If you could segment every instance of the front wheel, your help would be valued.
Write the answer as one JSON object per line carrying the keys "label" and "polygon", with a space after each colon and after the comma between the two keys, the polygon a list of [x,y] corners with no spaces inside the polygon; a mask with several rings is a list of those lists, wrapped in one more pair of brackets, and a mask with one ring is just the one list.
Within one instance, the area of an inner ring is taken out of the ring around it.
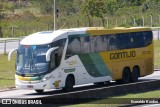
{"label": "front wheel", "polygon": [[73,90],[74,82],[74,78],[73,78],[70,76],[68,76],[66,80],[65,87],[61,89],[64,90],[62,91],[69,92]]}
{"label": "front wheel", "polygon": [[43,93],[45,91],[43,90],[34,90],[38,93]]}

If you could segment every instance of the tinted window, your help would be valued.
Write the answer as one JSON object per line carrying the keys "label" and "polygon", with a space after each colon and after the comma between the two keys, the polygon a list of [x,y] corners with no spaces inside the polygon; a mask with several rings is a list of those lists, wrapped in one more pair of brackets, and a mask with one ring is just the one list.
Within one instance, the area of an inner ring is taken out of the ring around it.
{"label": "tinted window", "polygon": [[114,35],[109,35],[108,38],[108,46],[107,50],[116,50],[117,49],[116,36]]}
{"label": "tinted window", "polygon": [[56,56],[57,60],[56,58],[57,63],[57,67],[59,65],[62,57],[63,51],[66,41],[66,39],[62,39],[60,40],[59,40],[55,42],[54,42],[50,45],[53,47],[59,47],[56,52],[57,58]]}
{"label": "tinted window", "polygon": [[152,38],[153,40],[152,33],[153,32],[148,32],[150,31],[146,32],[143,32],[144,38],[145,43],[144,41],[145,46],[146,46],[152,43]]}
{"label": "tinted window", "polygon": [[134,48],[143,47],[144,45],[143,33],[141,32],[137,32],[133,33],[130,33],[130,41],[132,46],[129,48]]}
{"label": "tinted window", "polygon": [[116,39],[117,43],[116,41],[117,45],[117,48],[118,50],[125,49],[129,48],[131,44],[130,45],[130,41],[129,34],[127,33],[123,33],[125,34],[116,34]]}
{"label": "tinted window", "polygon": [[81,47],[82,53],[90,53],[91,51],[90,47],[91,49],[90,42],[90,37],[86,36],[88,37],[81,37]]}
{"label": "tinted window", "polygon": [[94,48],[95,46],[95,52],[98,52],[105,51],[105,47],[107,42],[105,44],[105,40],[106,39],[102,38],[102,36],[99,36],[95,37]]}
{"label": "tinted window", "polygon": [[81,52],[81,48],[80,37],[73,37],[69,38],[69,40],[67,50],[66,56],[67,54],[66,58],[67,56],[67,58],[76,54],[82,53]]}

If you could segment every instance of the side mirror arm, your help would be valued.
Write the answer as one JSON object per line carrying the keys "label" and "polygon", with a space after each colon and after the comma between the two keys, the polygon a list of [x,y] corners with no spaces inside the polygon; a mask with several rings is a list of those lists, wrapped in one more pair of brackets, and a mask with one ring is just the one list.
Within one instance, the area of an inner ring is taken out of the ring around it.
{"label": "side mirror arm", "polygon": [[53,51],[59,48],[60,47],[54,47],[50,49],[49,49],[46,54],[46,61],[50,61],[50,56]]}
{"label": "side mirror arm", "polygon": [[8,61],[12,60],[11,59],[11,55],[12,57],[13,52],[17,51],[19,49],[14,49],[10,51],[8,57]]}

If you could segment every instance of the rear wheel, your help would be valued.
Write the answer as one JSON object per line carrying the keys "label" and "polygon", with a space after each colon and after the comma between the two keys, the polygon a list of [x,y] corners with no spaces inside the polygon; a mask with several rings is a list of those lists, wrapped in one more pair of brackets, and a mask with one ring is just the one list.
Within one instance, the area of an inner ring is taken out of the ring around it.
{"label": "rear wheel", "polygon": [[127,83],[131,82],[131,77],[129,68],[125,68],[123,71],[122,79],[122,83],[126,84]]}
{"label": "rear wheel", "polygon": [[64,90],[62,91],[69,92],[73,90],[74,82],[75,84],[74,79],[72,76],[68,76],[66,80],[65,87],[61,89]]}
{"label": "rear wheel", "polygon": [[132,71],[131,80],[133,82],[137,82],[138,80],[140,70],[139,67],[134,67]]}
{"label": "rear wheel", "polygon": [[38,93],[43,93],[45,91],[43,90],[34,90]]}

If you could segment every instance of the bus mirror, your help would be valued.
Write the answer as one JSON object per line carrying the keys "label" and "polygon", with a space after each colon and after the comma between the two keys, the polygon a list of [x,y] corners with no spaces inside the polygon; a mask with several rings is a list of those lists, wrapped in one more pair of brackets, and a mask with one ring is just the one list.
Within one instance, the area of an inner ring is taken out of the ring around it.
{"label": "bus mirror", "polygon": [[50,49],[49,49],[46,54],[46,61],[50,61],[50,56],[53,51],[59,48],[60,47],[54,47]]}
{"label": "bus mirror", "polygon": [[17,51],[19,49],[14,49],[10,51],[8,57],[8,61],[12,60],[11,59],[11,55],[12,57],[13,52]]}

